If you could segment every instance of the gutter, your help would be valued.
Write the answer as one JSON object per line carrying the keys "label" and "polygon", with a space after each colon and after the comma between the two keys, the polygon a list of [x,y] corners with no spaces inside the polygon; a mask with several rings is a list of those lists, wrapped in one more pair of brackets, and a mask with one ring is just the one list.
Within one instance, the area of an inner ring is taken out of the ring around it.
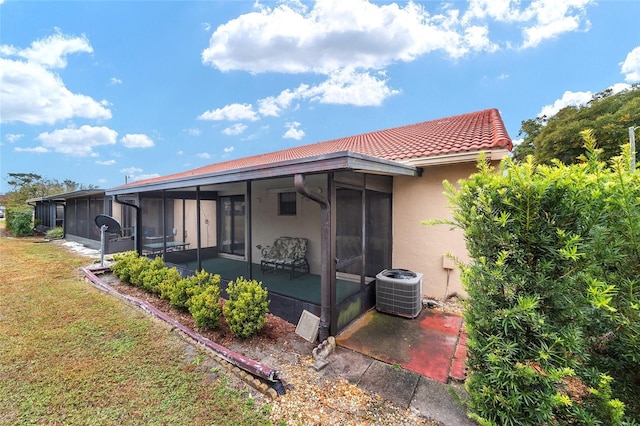
{"label": "gutter", "polygon": [[397,160],[401,163],[418,167],[443,165],[470,162],[476,162],[480,156],[481,153],[484,153],[486,159],[492,161],[498,161],[508,156],[510,151],[507,149],[496,149],[494,150],[476,151],[455,153],[436,156],[424,157],[407,160]]}
{"label": "gutter", "polygon": [[278,371],[270,367],[252,360],[242,355],[224,347],[216,343],[185,326],[147,302],[137,298],[119,293],[114,289],[99,278],[94,272],[110,270],[108,267],[97,269],[80,268],[90,282],[90,283],[100,290],[124,300],[132,304],[166,322],[175,328],[179,330],[223,359],[233,365],[254,375],[271,382],[276,392],[281,393],[284,389],[280,380]]}

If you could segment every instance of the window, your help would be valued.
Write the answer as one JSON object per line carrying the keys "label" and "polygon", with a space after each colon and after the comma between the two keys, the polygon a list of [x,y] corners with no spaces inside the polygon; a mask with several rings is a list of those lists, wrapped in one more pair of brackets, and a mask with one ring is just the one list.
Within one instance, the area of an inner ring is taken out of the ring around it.
{"label": "window", "polygon": [[279,196],[278,213],[280,215],[291,215],[296,216],[296,204],[297,196],[295,192],[282,192],[277,195]]}

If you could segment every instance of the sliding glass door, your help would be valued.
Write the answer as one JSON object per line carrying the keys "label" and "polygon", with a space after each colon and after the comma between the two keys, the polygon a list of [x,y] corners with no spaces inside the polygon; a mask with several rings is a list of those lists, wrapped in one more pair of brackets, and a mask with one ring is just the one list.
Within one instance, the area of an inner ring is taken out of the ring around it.
{"label": "sliding glass door", "polygon": [[234,196],[222,196],[219,198],[220,212],[220,239],[218,247],[220,253],[232,254],[241,256],[245,256],[245,199],[244,195],[238,195]]}

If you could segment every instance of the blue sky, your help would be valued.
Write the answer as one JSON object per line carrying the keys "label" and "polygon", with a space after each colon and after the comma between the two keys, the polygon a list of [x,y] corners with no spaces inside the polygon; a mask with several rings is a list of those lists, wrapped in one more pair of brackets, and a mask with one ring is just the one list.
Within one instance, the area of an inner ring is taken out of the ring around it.
{"label": "blue sky", "polygon": [[521,122],[544,113],[549,116],[565,105],[586,103],[592,95],[613,86],[616,91],[640,81],[640,1],[540,0],[531,2],[508,0],[377,2],[360,0],[276,1],[0,1],[0,192],[7,191],[7,173],[37,173],[48,179],[67,180],[109,189],[129,181],[179,172],[216,162],[489,108],[499,108],[511,137],[517,141]]}

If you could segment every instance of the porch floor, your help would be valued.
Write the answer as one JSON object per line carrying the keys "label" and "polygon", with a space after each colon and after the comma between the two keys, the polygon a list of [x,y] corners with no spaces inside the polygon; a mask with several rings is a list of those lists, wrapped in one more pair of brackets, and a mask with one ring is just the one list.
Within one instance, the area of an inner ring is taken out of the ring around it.
{"label": "porch floor", "polygon": [[[275,273],[268,271],[262,272],[259,264],[252,264],[252,278],[261,282],[268,291],[313,304],[319,305],[321,300],[320,275],[311,274],[291,279],[288,271],[279,271]],[[230,281],[242,276],[248,279],[248,271],[247,262],[243,261],[220,257],[202,259],[202,268],[208,272],[221,275],[222,279]],[[339,303],[360,290],[360,284],[355,282],[337,279],[336,284],[336,303]],[[185,261],[173,259],[174,263],[193,271],[197,270],[197,262],[193,260]]]}
{"label": "porch floor", "polygon": [[462,330],[463,318],[457,315],[444,313],[435,309],[423,309],[416,319],[404,318],[379,312],[374,309],[369,311],[356,320],[335,339],[338,345],[392,365],[398,365],[405,369],[447,384],[450,379],[465,380],[466,339]]}

